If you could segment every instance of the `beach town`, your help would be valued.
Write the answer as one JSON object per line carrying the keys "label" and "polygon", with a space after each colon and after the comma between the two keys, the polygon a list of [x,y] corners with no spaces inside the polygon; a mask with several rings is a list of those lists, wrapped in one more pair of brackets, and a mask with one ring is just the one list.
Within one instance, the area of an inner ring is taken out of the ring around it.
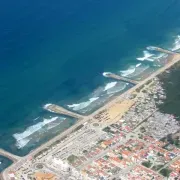
{"label": "beach town", "polygon": [[166,96],[158,75],[165,73],[169,73],[171,67],[179,63],[180,58],[180,54],[178,53],[155,47],[151,47],[147,50],[159,51],[168,55],[168,62],[162,67],[141,81],[135,81],[112,74],[106,74],[107,78],[113,78],[117,80],[134,83],[133,87],[113,99],[93,113],[87,116],[80,115],[53,104],[44,105],[44,109],[54,113],[67,115],[79,119],[76,124],[38,148],[34,150],[24,157],[19,157],[6,152],[2,150],[0,154],[11,158],[14,163],[2,172],[1,180],[31,180],[38,179],[65,180],[94,180],[98,179],[103,180],[129,180],[133,179],[142,180],[154,179],[156,180],[171,179],[169,180],[179,179],[180,175],[180,150],[178,145],[163,141],[170,133],[179,137],[180,131],[180,127],[179,123],[173,115],[160,112],[158,106],[162,104]]}

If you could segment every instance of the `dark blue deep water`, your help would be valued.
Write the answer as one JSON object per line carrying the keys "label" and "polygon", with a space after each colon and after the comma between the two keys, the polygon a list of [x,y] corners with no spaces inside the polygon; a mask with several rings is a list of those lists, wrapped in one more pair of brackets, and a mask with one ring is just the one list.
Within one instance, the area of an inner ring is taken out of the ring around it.
{"label": "dark blue deep water", "polygon": [[[146,46],[153,45],[162,45],[169,42],[179,33],[180,21],[180,0],[138,0],[134,1],[130,0],[66,0],[22,0],[16,1],[12,0],[0,1],[0,147],[17,154],[26,154],[31,148],[25,151],[16,149],[15,142],[13,134],[23,132],[30,126],[34,124],[34,119],[38,117],[46,117],[50,115],[42,110],[42,106],[47,103],[56,103],[64,106],[70,103],[72,104],[86,96],[99,86],[105,82],[101,72],[108,71],[117,71],[123,69],[130,63],[134,63]],[[69,122],[70,126],[74,122]]]}

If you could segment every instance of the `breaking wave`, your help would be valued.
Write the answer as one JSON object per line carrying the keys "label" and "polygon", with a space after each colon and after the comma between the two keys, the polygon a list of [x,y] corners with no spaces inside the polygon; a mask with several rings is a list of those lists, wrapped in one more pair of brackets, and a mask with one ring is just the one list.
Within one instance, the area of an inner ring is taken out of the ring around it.
{"label": "breaking wave", "polygon": [[135,66],[137,67],[141,66],[141,63],[139,63]]}
{"label": "breaking wave", "polygon": [[104,103],[108,101],[110,97],[111,97],[116,93],[122,92],[126,87],[131,86],[129,83],[127,83],[120,81],[114,81],[112,82],[107,83],[103,86],[100,86],[96,89],[90,94],[86,97],[83,98],[79,104],[79,102],[75,104],[69,105],[67,105],[67,107],[73,110],[83,114],[92,112],[103,105]]}
{"label": "breaking wave", "polygon": [[129,75],[133,74],[135,71],[136,70],[135,66],[131,66],[130,68],[126,70],[121,71],[120,70],[121,76],[127,77]]}
{"label": "breaking wave", "polygon": [[132,78],[138,76],[148,69],[149,68],[151,67],[149,65],[145,65],[141,63],[138,64],[133,66],[130,66],[127,70],[121,71],[120,70],[121,76],[126,77]]}
{"label": "breaking wave", "polygon": [[170,50],[175,51],[180,49],[180,35],[178,35],[175,40],[174,45],[173,43],[173,48]]}
{"label": "breaking wave", "polygon": [[144,56],[142,57],[136,58],[137,60],[142,61],[146,60],[149,61],[155,61],[149,57],[151,57],[155,55],[153,54],[152,54],[147,51],[143,51]]}
{"label": "breaking wave", "polygon": [[107,78],[108,74],[112,74],[109,72],[102,72],[104,73],[102,74],[105,78],[106,76]]}
{"label": "breaking wave", "polygon": [[154,60],[158,60],[164,57],[167,57],[168,55],[164,53],[160,53],[159,55],[153,57]]}
{"label": "breaking wave", "polygon": [[128,85],[130,84],[128,83],[123,83],[122,85],[117,88],[113,89],[109,89],[107,92],[108,95],[114,94],[124,90],[127,86]]}
{"label": "breaking wave", "polygon": [[114,88],[112,87],[116,86],[117,82],[111,82],[109,83],[105,86],[104,91],[107,91],[109,89]]}
{"label": "breaking wave", "polygon": [[126,77],[130,76],[131,74],[131,76],[135,74],[136,74],[137,70],[138,72],[140,68],[141,70],[142,64],[143,63],[139,63],[135,65],[131,65],[127,70],[120,71],[121,75],[121,76]]}
{"label": "breaking wave", "polygon": [[134,76],[137,76],[141,74],[145,71],[151,67],[148,65],[144,65],[137,68],[139,69],[134,73]]}
{"label": "breaking wave", "polygon": [[12,136],[16,139],[16,146],[20,149],[27,145],[30,141],[31,140],[30,136],[39,131],[46,125],[55,121],[59,118],[58,117],[54,117],[49,119],[44,119],[43,121],[29,127],[23,132],[21,133],[17,133]]}
{"label": "breaking wave", "polygon": [[87,101],[77,104],[68,105],[68,107],[74,109],[72,110],[77,111],[85,108],[90,105],[90,104],[100,98],[98,97],[94,97],[92,98],[91,98]]}

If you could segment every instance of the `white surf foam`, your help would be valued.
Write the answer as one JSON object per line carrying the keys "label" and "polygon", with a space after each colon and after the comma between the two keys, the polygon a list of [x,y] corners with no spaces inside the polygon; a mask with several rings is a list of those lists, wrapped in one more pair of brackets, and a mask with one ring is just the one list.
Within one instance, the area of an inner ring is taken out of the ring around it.
{"label": "white surf foam", "polygon": [[39,119],[40,118],[38,117],[33,120],[35,121]]}
{"label": "white surf foam", "polygon": [[120,71],[121,75],[121,76],[126,77],[129,75],[134,73],[136,69],[135,66],[132,66],[126,70]]}
{"label": "white surf foam", "polygon": [[173,43],[173,48],[170,50],[175,51],[180,49],[180,35],[178,35],[175,40],[174,45]]}
{"label": "white surf foam", "polygon": [[87,101],[77,104],[67,105],[68,107],[73,109],[74,111],[78,111],[85,108],[90,105],[90,104],[100,98],[98,97],[94,97],[92,98],[91,98]]}
{"label": "white surf foam", "polygon": [[153,54],[152,54],[147,51],[143,51],[144,56],[142,57],[136,58],[137,60],[142,61],[146,60],[151,61],[152,61],[154,60],[149,58],[155,55]]}
{"label": "white surf foam", "polygon": [[136,69],[142,65],[142,63],[139,63],[135,65],[131,65],[127,70],[120,71],[121,75],[121,76],[126,77],[127,77],[132,74],[135,73]]}
{"label": "white surf foam", "polygon": [[158,55],[153,57],[153,59],[158,60],[166,56],[166,54],[162,53],[161,53]]}
{"label": "white surf foam", "polygon": [[135,66],[137,67],[141,66],[142,63],[139,63]]}
{"label": "white surf foam", "polygon": [[31,140],[27,138],[30,136],[41,129],[41,128],[50,123],[57,120],[58,118],[59,117],[54,117],[50,119],[44,119],[43,121],[29,127],[23,132],[21,133],[17,133],[12,136],[16,139],[16,145],[18,148],[22,148]]}
{"label": "white surf foam", "polygon": [[134,76],[137,76],[141,74],[145,71],[151,66],[148,65],[143,65],[137,68],[139,69],[134,73]]}
{"label": "white surf foam", "polygon": [[112,82],[108,83],[105,87],[103,91],[107,91],[109,89],[114,88],[112,87],[116,86],[117,82]]}
{"label": "white surf foam", "polygon": [[18,149],[21,149],[27,145],[30,141],[30,139],[24,138],[26,139],[22,139],[16,142],[16,145]]}
{"label": "white surf foam", "polygon": [[128,84],[129,83],[122,83],[124,84],[120,83],[123,84],[117,87],[118,88],[109,89],[107,92],[108,95],[114,94],[124,90]]}
{"label": "white surf foam", "polygon": [[43,108],[47,108],[51,105],[53,104],[47,104],[43,106],[45,107]]}
{"label": "white surf foam", "polygon": [[106,77],[110,74],[112,73],[110,72],[103,72],[103,76]]}

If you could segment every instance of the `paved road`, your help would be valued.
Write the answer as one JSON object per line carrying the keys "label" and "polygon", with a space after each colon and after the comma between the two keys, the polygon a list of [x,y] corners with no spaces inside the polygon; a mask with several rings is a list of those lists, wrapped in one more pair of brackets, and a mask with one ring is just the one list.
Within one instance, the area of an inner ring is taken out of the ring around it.
{"label": "paved road", "polygon": [[17,156],[6,151],[2,149],[0,149],[0,155],[4,156],[5,157],[6,157],[14,162],[16,162],[20,160],[21,158],[22,157]]}
{"label": "paved road", "polygon": [[169,162],[164,166],[160,169],[157,171],[159,172],[163,169],[167,167],[174,162],[179,159],[180,159],[180,157],[178,156]]}
{"label": "paved road", "polygon": [[129,140],[129,139],[133,133],[128,133],[130,134],[127,134],[126,138],[120,142],[114,145],[109,147],[105,150],[96,156],[89,160],[85,162],[85,163],[78,167],[78,169],[84,168],[86,165],[90,164],[94,161],[106,155],[109,150],[114,149],[119,146],[123,144],[128,140]]}
{"label": "paved road", "polygon": [[[79,121],[73,126],[68,129],[59,135],[49,141],[36,149],[30,153],[26,157],[22,158],[25,159],[32,156],[36,154],[40,151],[44,149],[48,146],[49,146],[56,141],[68,135],[80,125],[86,122],[90,119],[91,119],[97,114],[101,111],[112,106],[115,103],[121,100],[122,100],[125,95],[129,95],[130,94],[143,85],[154,78],[158,75],[165,71],[165,70],[169,69],[169,68],[180,60],[180,54],[177,54],[175,53],[170,62],[163,67],[158,70],[149,76],[149,77],[142,81],[138,84],[132,88],[125,92],[108,103],[104,106],[99,109],[90,115]],[[7,177],[7,173],[8,169],[15,167],[16,165],[17,164],[13,164],[13,165],[9,167],[9,168],[3,172],[3,176],[6,177]]]}

